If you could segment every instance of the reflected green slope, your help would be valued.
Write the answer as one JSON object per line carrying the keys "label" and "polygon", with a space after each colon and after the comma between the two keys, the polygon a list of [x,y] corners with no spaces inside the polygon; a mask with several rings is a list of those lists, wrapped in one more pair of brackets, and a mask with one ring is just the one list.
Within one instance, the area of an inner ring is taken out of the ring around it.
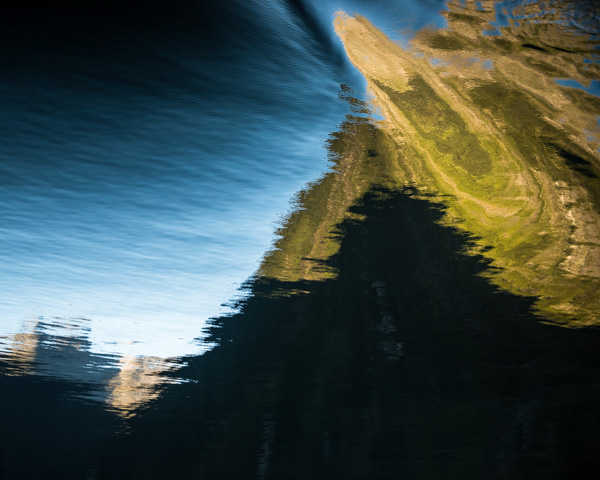
{"label": "reflected green slope", "polygon": [[334,226],[351,215],[349,208],[374,185],[399,186],[396,180],[399,149],[387,133],[380,129],[369,120],[370,108],[363,102],[353,97],[349,87],[342,86],[341,98],[349,103],[352,110],[337,132],[331,134],[327,142],[328,156],[333,165],[331,171],[299,193],[294,201],[296,209],[284,222],[278,232],[279,238],[271,251],[267,253],[257,276],[287,281],[308,280],[321,280],[334,277],[336,272],[322,263],[337,251],[340,243],[333,234]]}
{"label": "reflected green slope", "polygon": [[597,117],[600,113],[600,100],[580,90],[558,86],[554,77],[568,77],[589,85],[590,78],[598,78],[598,66],[591,57],[598,42],[592,36],[579,34],[560,22],[560,11],[536,16],[535,5],[528,5],[530,19],[501,29],[502,36],[484,35],[494,17],[493,2],[448,3],[448,29],[419,31],[408,50],[391,41],[364,18],[338,14],[336,27],[350,59],[367,78],[374,104],[386,118],[378,126],[394,141],[401,152],[395,180],[398,184],[414,184],[422,190],[443,196],[449,208],[444,221],[458,226],[478,238],[476,250],[491,260],[494,268],[486,273],[494,283],[515,294],[538,297],[536,307],[543,317],[569,325],[598,324],[600,315],[600,164]]}

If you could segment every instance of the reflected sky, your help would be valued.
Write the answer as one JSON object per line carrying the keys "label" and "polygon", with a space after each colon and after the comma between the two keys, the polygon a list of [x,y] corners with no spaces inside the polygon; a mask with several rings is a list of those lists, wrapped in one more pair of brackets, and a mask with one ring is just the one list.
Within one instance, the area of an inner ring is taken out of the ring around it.
{"label": "reflected sky", "polygon": [[592,80],[588,86],[582,84],[576,80],[568,79],[556,79],[556,82],[560,85],[569,87],[573,88],[577,88],[596,96],[600,96],[600,80]]}

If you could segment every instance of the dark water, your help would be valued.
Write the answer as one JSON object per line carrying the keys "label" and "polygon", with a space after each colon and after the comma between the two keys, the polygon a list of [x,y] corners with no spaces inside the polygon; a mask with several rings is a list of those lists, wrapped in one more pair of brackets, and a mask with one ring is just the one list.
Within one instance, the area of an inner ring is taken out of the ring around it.
{"label": "dark water", "polygon": [[[333,14],[338,8],[362,14],[400,40],[424,25],[444,26],[443,2],[270,0],[261,2],[95,3],[85,6],[57,5],[44,9],[10,8],[2,17],[0,186],[0,478],[397,478],[596,478],[599,366],[597,331],[571,332],[539,324],[530,312],[531,302],[497,291],[478,275],[487,267],[481,259],[461,254],[470,239],[438,223],[443,207],[413,198],[412,191],[370,190],[354,209],[368,220],[339,225],[342,249],[329,263],[340,274],[334,281],[289,283],[260,279],[248,286],[236,314],[221,306],[256,269],[295,193],[329,168],[325,142],[351,111],[339,88],[348,84],[359,98],[364,96],[364,80],[349,63],[332,29]],[[221,314],[209,331],[202,336],[209,317]],[[306,292],[299,297],[278,294],[291,290]]]}

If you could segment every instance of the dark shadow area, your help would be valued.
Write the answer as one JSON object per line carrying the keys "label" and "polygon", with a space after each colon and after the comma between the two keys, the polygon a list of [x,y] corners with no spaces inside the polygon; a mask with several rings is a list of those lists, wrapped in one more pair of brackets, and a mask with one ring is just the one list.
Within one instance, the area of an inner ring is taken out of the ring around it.
{"label": "dark shadow area", "polygon": [[566,150],[558,145],[552,143],[548,143],[565,161],[567,165],[570,169],[575,171],[587,177],[592,178],[598,178],[598,175],[594,171],[592,163],[585,159],[580,156]]}
{"label": "dark shadow area", "polygon": [[[98,402],[81,400],[90,395],[91,386],[78,382],[38,376],[8,376],[0,373],[0,480],[11,479],[26,480],[49,479],[78,480],[87,478],[100,446],[105,444],[107,437],[123,427],[122,422],[113,414],[100,407]],[[0,372],[10,371],[11,366],[0,362]]]}
{"label": "dark shadow area", "polygon": [[365,220],[347,220],[338,227],[342,248],[328,263],[340,273],[334,281],[285,283],[260,277],[248,286],[251,296],[241,302],[239,314],[215,320],[210,333],[218,348],[192,360],[178,375],[194,381],[168,387],[163,395],[132,421],[129,434],[109,441],[99,456],[95,479],[176,478],[231,479],[391,479],[466,479],[599,478],[600,464],[596,454],[600,446],[600,335],[596,329],[574,330],[544,325],[531,312],[532,301],[500,291],[480,276],[488,266],[482,258],[463,254],[471,239],[451,227],[439,225],[444,207],[414,197],[414,191],[394,192],[376,188],[351,210]]}
{"label": "dark shadow area", "polygon": [[553,46],[552,48],[555,50],[567,53],[578,53],[574,50],[564,49],[564,48]]}
{"label": "dark shadow area", "polygon": [[523,47],[536,50],[538,51],[547,52],[547,50],[543,48],[532,44],[526,43],[527,44],[522,44],[522,48]]}

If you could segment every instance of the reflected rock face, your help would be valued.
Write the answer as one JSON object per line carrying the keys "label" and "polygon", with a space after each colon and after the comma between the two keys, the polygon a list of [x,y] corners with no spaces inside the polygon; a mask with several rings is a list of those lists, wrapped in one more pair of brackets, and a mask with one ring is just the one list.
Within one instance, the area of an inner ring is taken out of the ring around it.
{"label": "reflected rock face", "polygon": [[375,107],[386,117],[378,126],[394,141],[399,151],[395,180],[400,184],[413,184],[444,199],[449,208],[443,221],[458,226],[477,238],[475,250],[491,260],[494,271],[487,274],[494,283],[515,294],[539,297],[535,307],[543,317],[573,326],[600,323],[600,214],[600,141],[597,117],[600,113],[600,100],[582,90],[562,86],[555,80],[568,77],[588,86],[600,73],[594,52],[598,42],[593,36],[576,30],[565,9],[557,8],[550,13],[535,10],[542,4],[532,4],[513,11],[508,26],[498,27],[500,36],[489,35],[497,13],[493,2],[449,2],[446,29],[419,31],[407,48],[393,42],[364,18],[338,13],[335,26],[350,59],[367,79]]}
{"label": "reflected rock face", "polygon": [[130,416],[135,414],[135,410],[158,397],[160,390],[160,386],[164,383],[178,383],[177,379],[170,379],[164,375],[173,369],[173,364],[169,364],[166,360],[155,357],[132,357],[122,356],[118,362],[119,372],[107,382],[108,395],[107,403],[122,416]]}
{"label": "reflected rock face", "polygon": [[158,396],[158,387],[165,382],[177,382],[177,379],[168,379],[163,375],[176,366],[163,358],[133,357],[94,353],[89,338],[89,320],[77,318],[39,318],[26,321],[20,333],[0,338],[0,360],[3,374],[11,376],[24,376],[35,375],[64,382],[71,384],[76,391],[76,396],[82,399],[98,401],[106,408],[122,416],[130,416],[137,408]]}

